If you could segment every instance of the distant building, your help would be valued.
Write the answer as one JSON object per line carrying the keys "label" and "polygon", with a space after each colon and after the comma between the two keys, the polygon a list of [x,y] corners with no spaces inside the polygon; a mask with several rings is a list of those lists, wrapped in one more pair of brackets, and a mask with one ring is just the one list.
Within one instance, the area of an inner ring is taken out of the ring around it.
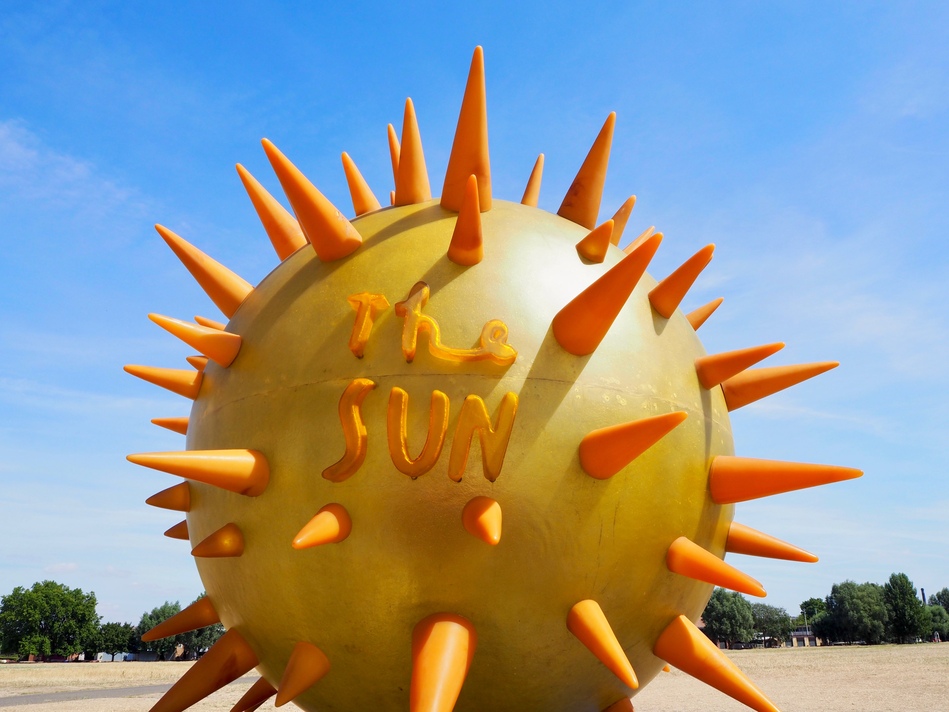
{"label": "distant building", "polygon": [[791,647],[815,647],[823,645],[823,641],[813,633],[809,625],[799,626],[791,632]]}

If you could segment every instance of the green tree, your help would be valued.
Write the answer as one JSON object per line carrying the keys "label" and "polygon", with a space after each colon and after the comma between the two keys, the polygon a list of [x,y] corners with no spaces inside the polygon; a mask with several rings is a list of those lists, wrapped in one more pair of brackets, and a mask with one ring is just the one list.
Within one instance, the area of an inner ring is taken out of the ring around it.
{"label": "green tree", "polygon": [[108,622],[102,625],[100,629],[100,642],[99,647],[101,651],[110,654],[114,662],[115,655],[121,652],[129,652],[136,641],[137,633],[137,629],[129,623]]}
{"label": "green tree", "polygon": [[927,607],[930,618],[931,626],[930,636],[938,633],[940,640],[944,642],[949,640],[949,613],[940,605],[931,605]]}
{"label": "green tree", "polygon": [[[195,659],[212,646],[226,632],[222,624],[218,623],[206,627],[184,633],[180,636],[182,644],[184,645],[184,654],[187,659]],[[193,603],[195,603],[205,597],[206,593],[201,593]]]}
{"label": "green tree", "polygon": [[944,588],[929,597],[929,605],[939,605],[949,614],[949,588]]}
{"label": "green tree", "polygon": [[[162,605],[142,614],[141,620],[136,628],[136,633],[139,638],[160,623],[181,611],[180,605],[177,601],[173,603],[166,601]],[[181,636],[179,635],[145,643],[141,642],[140,648],[147,651],[154,651],[160,660],[166,660],[172,657],[178,644],[182,643]]]}
{"label": "green tree", "polygon": [[791,620],[785,609],[761,603],[751,604],[754,629],[763,636],[766,647],[773,647],[778,646],[789,638],[792,627]]}
{"label": "green tree", "polygon": [[80,588],[72,589],[53,581],[36,582],[29,590],[18,586],[10,594],[0,598],[0,649],[10,652],[16,652],[23,657],[31,655],[46,658],[50,656],[68,656],[82,651],[86,642],[94,638],[98,629],[99,618],[96,612],[96,598],[94,593],[84,593]]}
{"label": "green tree", "polygon": [[815,632],[823,638],[832,641],[854,642],[861,641],[871,644],[881,643],[884,639],[888,617],[888,611],[884,600],[882,587],[873,583],[856,584],[852,581],[846,581],[832,586],[831,594],[825,599],[826,612],[823,616],[817,615],[815,622]]}
{"label": "green tree", "polygon": [[90,630],[81,642],[82,650],[86,660],[95,660],[97,655],[102,649],[102,630],[101,625],[97,625],[94,629]]}
{"label": "green tree", "polygon": [[[818,598],[810,598],[800,603],[801,615],[806,618],[806,623],[810,624],[818,615],[826,610],[825,600]],[[801,620],[802,624],[806,624],[804,620]]]}
{"label": "green tree", "polygon": [[820,638],[826,642],[830,642],[838,639],[832,618],[825,609],[817,613],[813,619],[808,619],[810,628],[814,635]]}
{"label": "green tree", "polygon": [[913,642],[917,636],[924,634],[924,627],[923,604],[917,595],[915,587],[906,574],[900,573],[893,573],[883,588],[884,598],[889,616],[889,630],[893,639],[898,643]]}
{"label": "green tree", "polygon": [[715,588],[702,616],[705,626],[704,632],[712,640],[716,642],[725,642],[729,649],[735,642],[751,640],[754,633],[754,628],[751,605],[742,595],[736,592],[730,592],[720,588]]}

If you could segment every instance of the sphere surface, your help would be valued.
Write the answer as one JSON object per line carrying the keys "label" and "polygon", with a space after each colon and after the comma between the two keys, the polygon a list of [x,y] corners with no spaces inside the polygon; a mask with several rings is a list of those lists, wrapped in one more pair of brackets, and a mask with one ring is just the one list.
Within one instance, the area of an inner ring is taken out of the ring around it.
{"label": "sphere surface", "polygon": [[[457,215],[434,202],[380,209],[353,220],[364,245],[345,259],[324,263],[307,247],[290,256],[252,291],[226,327],[242,339],[241,351],[228,369],[209,362],[188,426],[187,449],[247,448],[264,453],[271,479],[264,493],[252,498],[193,481],[188,526],[193,546],[230,521],[238,525],[246,543],[241,557],[196,559],[200,575],[225,627],[238,630],[258,655],[260,672],[276,687],[297,641],[318,645],[332,663],[329,673],[293,702],[308,710],[408,709],[413,627],[434,612],[466,617],[477,631],[477,646],[456,710],[601,710],[632,692],[571,634],[565,623],[572,605],[589,598],[598,602],[644,686],[664,665],[651,651],[657,637],[676,615],[698,620],[713,587],[668,571],[665,552],[682,535],[722,558],[733,507],[713,504],[708,494],[708,464],[713,456],[734,454],[722,389],[703,389],[693,362],[705,353],[691,325],[678,310],[668,321],[652,310],[646,294],[657,282],[645,274],[597,350],[589,356],[570,355],[555,339],[550,324],[559,310],[624,256],[612,245],[603,264],[590,264],[575,249],[587,229],[539,209],[497,200],[483,215],[484,259],[467,268],[446,257]],[[674,411],[686,412],[684,421],[610,479],[594,479],[582,470],[577,447],[592,430]],[[494,424],[509,392],[518,402],[502,466],[494,481],[485,476],[478,436],[473,437],[461,481],[451,479],[449,461],[469,451],[457,421],[467,396],[479,396]],[[445,354],[478,348],[484,325],[497,319],[507,327],[489,333],[517,351],[513,363],[452,358],[430,352],[431,330],[420,330],[416,355],[409,362],[402,347],[407,318],[397,312],[422,281],[430,291],[421,313],[437,322]],[[407,452],[414,458],[426,447],[436,390],[448,400],[447,434],[432,468],[413,478],[396,469],[390,444],[393,388],[406,391]],[[358,408],[366,433],[365,460],[349,476],[333,482],[322,475],[347,452],[339,400],[356,378],[371,381]],[[351,517],[352,531],[344,540],[298,551],[290,543],[323,506],[341,504]],[[503,513],[503,534],[495,547],[470,534],[461,522],[465,504],[481,495],[497,501]],[[360,359],[349,346],[358,313],[348,298],[365,293],[384,296],[389,306],[376,313]]]}

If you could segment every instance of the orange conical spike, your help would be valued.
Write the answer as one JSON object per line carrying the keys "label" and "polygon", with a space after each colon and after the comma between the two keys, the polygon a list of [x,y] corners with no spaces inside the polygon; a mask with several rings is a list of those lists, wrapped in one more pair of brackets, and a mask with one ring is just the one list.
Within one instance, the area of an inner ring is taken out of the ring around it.
{"label": "orange conical spike", "polygon": [[579,602],[572,607],[567,617],[567,628],[609,669],[627,686],[634,689],[638,687],[638,681],[634,671],[627,657],[608,622],[599,604],[590,598]]}
{"label": "orange conical spike", "polygon": [[813,563],[818,561],[818,557],[800,548],[752,528],[733,521],[730,526],[725,547],[726,552],[740,554],[786,560]]}
{"label": "orange conical spike", "polygon": [[228,318],[232,317],[246,297],[253,291],[253,286],[173,232],[160,225],[154,226],[161,236],[215,304]]}
{"label": "orange conical spike", "polygon": [[356,216],[380,209],[381,205],[373,193],[354,162],[347,153],[343,151],[341,158]]}
{"label": "orange conical spike", "polygon": [[424,202],[431,199],[431,190],[424,157],[419,129],[412,100],[407,98],[405,106],[401,147],[400,151],[394,203],[397,206]]}
{"label": "orange conical spike", "polygon": [[602,712],[635,712],[631,700],[628,698],[624,698],[612,704]]}
{"label": "orange conical spike", "polygon": [[634,195],[628,198],[620,207],[613,216],[614,227],[611,239],[612,244],[618,246],[632,211],[636,202],[636,196]]}
{"label": "orange conical spike", "polygon": [[474,50],[457,126],[447,168],[440,203],[447,210],[459,211],[467,198],[466,193],[469,176],[476,175],[480,209],[487,212],[492,206],[492,193],[489,150],[483,49],[479,45]]}
{"label": "orange conical spike", "polygon": [[244,553],[244,538],[240,529],[235,523],[228,523],[221,527],[205,538],[196,546],[192,550],[192,556],[206,558],[216,558],[239,557]]}
{"label": "orange conical spike", "polygon": [[576,246],[578,253],[584,258],[594,263],[602,263],[606,256],[607,250],[611,243],[611,238],[614,227],[614,222],[611,218],[595,228],[582,239]]}
{"label": "orange conical spike", "polygon": [[562,202],[558,215],[590,229],[596,225],[609,159],[616,114],[611,111]]}
{"label": "orange conical spike", "polygon": [[255,497],[264,491],[269,481],[269,468],[267,460],[262,453],[253,450],[241,449],[225,449],[223,450],[196,450],[132,454],[126,457],[130,462],[222,488],[240,494]]}
{"label": "orange conical spike", "polygon": [[685,537],[679,537],[669,547],[666,558],[667,568],[674,573],[725,588],[760,597],[766,596],[766,592],[758,581],[726,563],[721,559]]}
{"label": "orange conical spike", "polygon": [[542,152],[536,160],[531,173],[522,198],[521,204],[536,208],[538,203],[544,165],[544,155]]}
{"label": "orange conical spike", "polygon": [[671,622],[659,636],[653,649],[654,655],[670,663],[684,672],[759,712],[781,712],[764,695],[711,640],[684,616],[680,615]]}
{"label": "orange conical spike", "polygon": [[695,366],[699,381],[704,388],[710,389],[780,350],[785,346],[783,342],[769,344],[695,358]]}
{"label": "orange conical spike", "polygon": [[817,363],[744,370],[721,383],[728,411],[732,411],[736,409],[837,367],[840,362],[821,362]]}
{"label": "orange conical spike", "polygon": [[201,316],[194,316],[194,321],[199,324],[207,327],[217,329],[222,331],[226,329],[226,325],[220,322]]}
{"label": "orange conical spike", "polygon": [[204,596],[181,611],[155,626],[142,636],[142,642],[149,642],[177,635],[209,626],[220,622],[220,618],[209,598]]}
{"label": "orange conical spike", "polygon": [[166,368],[137,365],[127,365],[123,368],[127,373],[193,400],[197,397],[204,375],[200,372],[191,370]]}
{"label": "orange conical spike", "polygon": [[687,318],[694,330],[698,330],[718,307],[722,304],[724,298],[720,297],[688,313]]}
{"label": "orange conical spike", "polygon": [[280,707],[294,699],[307,690],[324,676],[330,670],[330,662],[326,655],[316,646],[308,642],[300,641],[294,647],[280,682],[275,703],[275,707]]}
{"label": "orange conical spike", "polygon": [[298,532],[292,543],[293,549],[305,549],[329,543],[337,543],[346,539],[351,532],[352,522],[347,510],[340,504],[333,503],[325,506]]}
{"label": "orange conical spike", "polygon": [[594,352],[632,292],[659,246],[661,236],[655,235],[642,244],[641,248],[620,261],[558,312],[552,323],[553,333],[559,344],[570,353],[581,356]]}
{"label": "orange conical spike", "polygon": [[237,164],[236,168],[261,222],[280,260],[285,260],[297,250],[307,244],[307,239],[300,225],[294,216],[281,205],[241,164]]}
{"label": "orange conical spike", "polygon": [[860,477],[864,473],[856,469],[838,466],[757,459],[732,456],[718,456],[712,459],[709,475],[709,486],[712,499],[716,504],[727,504],[762,498],[768,496]]}
{"label": "orange conical spike", "polygon": [[190,365],[198,371],[203,372],[206,368],[209,358],[202,355],[194,355],[186,357],[186,360]]}
{"label": "orange conical spike", "polygon": [[242,636],[235,630],[229,630],[177,681],[151,709],[150,712],[181,712],[248,672],[258,664],[259,660]]}
{"label": "orange conical spike", "polygon": [[478,178],[473,174],[468,177],[467,185],[453,232],[447,255],[451,261],[461,265],[468,266],[478,264],[483,258],[483,241],[481,217],[479,203]]}
{"label": "orange conical spike", "polygon": [[656,233],[654,225],[645,230],[623,249],[624,253],[628,255],[632,253],[648,239],[655,234],[662,236],[662,233]]}
{"label": "orange conical spike", "polygon": [[500,542],[502,527],[502,512],[499,503],[493,499],[483,496],[477,496],[467,502],[462,511],[462,519],[465,530],[473,536],[491,545],[496,545]]}
{"label": "orange conical spike", "polygon": [[400,145],[398,137],[392,124],[387,125],[388,142],[394,183],[398,184],[398,171],[400,155]]}
{"label": "orange conical spike", "polygon": [[190,485],[186,482],[182,482],[159,492],[153,495],[146,500],[146,504],[156,507],[176,511],[189,512],[191,504],[190,489]]}
{"label": "orange conical spike", "polygon": [[189,540],[189,534],[187,521],[183,520],[164,532],[164,536],[174,539],[185,540],[185,541]]}
{"label": "orange conical spike", "polygon": [[463,617],[448,613],[438,613],[421,620],[414,628],[412,638],[412,673],[410,689],[410,712],[451,712],[459,695],[472,661],[477,642],[477,635],[474,626]]}
{"label": "orange conical spike", "polygon": [[362,237],[349,221],[303,174],[271,141],[263,139],[262,144],[270,162],[292,207],[302,229],[321,261],[328,262],[346,257],[362,245]]}
{"label": "orange conical spike", "polygon": [[592,431],[584,437],[579,446],[580,463],[585,473],[596,479],[607,479],[616,474],[674,428],[686,419],[687,414],[683,410],[641,419]]}
{"label": "orange conical spike", "polygon": [[715,247],[713,243],[701,249],[655,287],[649,294],[649,300],[653,307],[659,314],[667,319],[671,317],[701,272],[711,260]]}
{"label": "orange conical spike", "polygon": [[151,320],[223,367],[229,366],[236,357],[240,349],[242,341],[239,335],[160,315],[151,312],[148,316]]}
{"label": "orange conical spike", "polygon": [[186,416],[181,417],[171,417],[153,418],[150,422],[156,425],[186,436],[189,422],[189,418]]}
{"label": "orange conical spike", "polygon": [[271,697],[275,695],[277,691],[265,678],[261,677],[255,682],[230,710],[230,712],[253,712],[261,706]]}

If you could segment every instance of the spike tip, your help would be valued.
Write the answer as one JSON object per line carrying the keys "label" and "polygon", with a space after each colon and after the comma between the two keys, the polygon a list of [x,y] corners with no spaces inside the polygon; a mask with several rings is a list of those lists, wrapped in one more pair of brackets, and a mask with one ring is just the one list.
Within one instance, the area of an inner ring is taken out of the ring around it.
{"label": "spike tip", "polygon": [[262,144],[268,158],[295,213],[303,232],[314,248],[320,260],[324,262],[334,261],[350,255],[362,245],[362,237],[349,221],[303,174],[269,139],[263,139]]}
{"label": "spike tip", "polygon": [[615,123],[616,112],[611,112],[607,118],[564,198],[557,215],[591,229],[596,225],[605,181]]}
{"label": "spike tip", "polygon": [[713,459],[709,474],[709,486],[712,499],[717,504],[735,503],[861,477],[862,471],[852,468],[828,465],[788,462],[730,456],[718,456]]}
{"label": "spike tip", "polygon": [[492,196],[490,162],[488,147],[488,133],[483,49],[479,46],[474,50],[461,109],[447,168],[440,204],[448,210],[459,211],[468,199],[466,195],[470,175],[477,176],[478,205],[483,212],[492,208]]}
{"label": "spike tip", "polygon": [[132,463],[213,485],[236,493],[251,496],[257,496],[265,490],[269,481],[269,465],[262,453],[252,450],[234,449],[230,450],[196,450],[132,454],[126,457]]}
{"label": "spike tip", "polygon": [[558,312],[552,322],[553,333],[558,343],[571,354],[583,356],[593,353],[599,345],[632,292],[659,246],[662,237],[657,234],[647,239],[638,249],[625,257]]}
{"label": "spike tip", "polygon": [[425,618],[414,627],[412,638],[412,673],[410,691],[410,712],[451,712],[459,695],[475,651],[477,640],[476,632],[472,624],[463,617],[448,613],[438,613]]}
{"label": "spike tip", "polygon": [[150,712],[181,712],[248,672],[258,664],[259,660],[243,637],[235,630],[229,630],[178,680],[150,710]]}
{"label": "spike tip", "polygon": [[657,657],[670,663],[691,676],[720,691],[759,712],[781,712],[765,696],[737,667],[733,662],[684,616],[680,615],[671,622],[660,635],[652,651]]}
{"label": "spike tip", "polygon": [[606,479],[613,476],[686,419],[687,415],[683,410],[595,430],[584,437],[580,444],[579,453],[581,466],[588,475],[596,479]]}
{"label": "spike tip", "polygon": [[294,699],[308,689],[323,677],[330,670],[330,662],[324,652],[311,643],[300,641],[294,647],[278,688],[275,706],[280,707]]}
{"label": "spike tip", "polygon": [[589,598],[574,605],[569,612],[567,618],[567,628],[574,635],[609,669],[627,686],[634,689],[638,687],[638,680],[630,663],[598,603]]}

